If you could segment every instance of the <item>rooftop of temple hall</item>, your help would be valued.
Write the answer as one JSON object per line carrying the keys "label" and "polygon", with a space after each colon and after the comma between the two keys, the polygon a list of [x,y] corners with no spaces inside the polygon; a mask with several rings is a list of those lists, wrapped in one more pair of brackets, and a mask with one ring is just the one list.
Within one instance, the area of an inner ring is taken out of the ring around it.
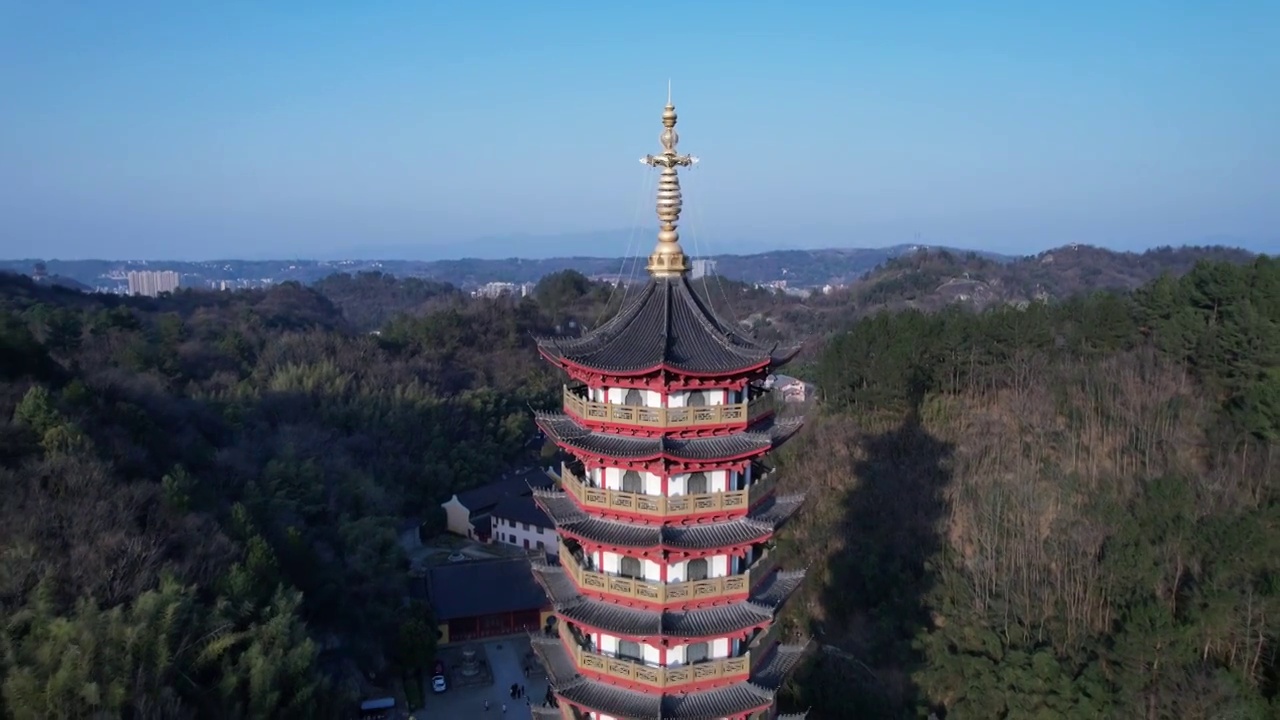
{"label": "rooftop of temple hall", "polygon": [[724,374],[759,368],[774,368],[785,364],[799,351],[799,347],[760,344],[720,318],[694,291],[685,274],[652,277],[638,294],[624,306],[616,316],[592,332],[577,338],[537,338],[539,348],[546,357],[559,364],[570,364],[606,373],[637,374],[662,368],[699,374]]}

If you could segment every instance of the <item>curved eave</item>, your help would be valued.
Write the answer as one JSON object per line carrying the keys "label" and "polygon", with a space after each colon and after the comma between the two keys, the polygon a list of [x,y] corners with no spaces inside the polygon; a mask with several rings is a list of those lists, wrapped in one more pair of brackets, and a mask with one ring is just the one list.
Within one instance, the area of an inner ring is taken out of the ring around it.
{"label": "curved eave", "polygon": [[763,620],[740,629],[703,635],[682,636],[660,632],[640,634],[614,629],[590,622],[578,619],[558,608],[553,608],[562,621],[566,622],[593,632],[657,646],[681,645],[723,639],[744,639],[753,631],[767,628],[776,621],[772,619]]}
{"label": "curved eave", "polygon": [[562,639],[535,634],[531,638],[531,647],[546,669],[551,690],[561,701],[580,708],[616,717],[659,718],[666,720],[713,720],[761,711],[773,706],[777,690],[812,647],[812,642],[801,645],[778,644],[756,668],[749,680],[716,689],[667,695],[624,689],[609,683],[591,679],[580,675]]}
{"label": "curved eave", "polygon": [[557,526],[557,531],[562,533],[583,545],[597,547],[612,551],[629,551],[641,552],[646,555],[654,553],[691,554],[698,556],[716,554],[733,554],[749,547],[772,539],[776,529],[762,527],[760,536],[728,545],[703,547],[689,547],[673,545],[667,543],[632,545],[601,541],[567,527]]}
{"label": "curved eave", "polygon": [[[553,688],[552,692],[557,695],[560,701],[598,715],[621,718],[627,716],[618,714],[618,710],[592,706],[585,703],[573,700],[573,689],[571,688],[568,693],[562,693]],[[663,715],[654,718],[661,717],[661,720],[722,720],[726,713],[716,713],[712,714],[686,715],[683,714],[670,716]],[[771,698],[767,700],[761,699],[759,704],[752,707],[735,710],[732,714],[750,716],[768,709],[773,706],[775,700]],[[574,686],[579,689],[582,686]]]}
{"label": "curved eave", "polygon": [[[803,418],[789,418],[779,421],[771,414],[762,419],[767,428],[700,438],[685,438],[622,436],[597,431],[584,425],[571,414],[534,411],[535,422],[543,433],[556,444],[567,451],[584,454],[598,459],[640,463],[668,461],[686,464],[712,465],[737,462],[757,458],[775,449],[802,428]],[[666,441],[681,443],[717,443],[722,445],[734,439],[749,436],[757,442],[736,452],[725,451],[713,454],[684,454],[667,449]],[[627,454],[589,445],[594,435],[597,442],[651,442],[656,444],[655,450]]]}
{"label": "curved eave", "polygon": [[774,573],[754,590],[750,598],[714,606],[673,611],[646,607],[619,606],[616,597],[603,598],[584,594],[562,568],[534,563],[533,570],[535,577],[551,599],[556,613],[565,621],[592,631],[665,647],[724,638],[745,639],[751,632],[769,627],[777,621],[777,613],[803,581],[805,571],[781,571]]}
{"label": "curved eave", "polygon": [[[656,553],[666,553],[681,557],[698,557],[739,552],[752,545],[767,541],[785,524],[804,503],[805,495],[799,494],[771,497],[770,502],[753,509],[754,515],[713,523],[684,526],[647,525],[609,520],[584,512],[563,491],[533,490],[533,498],[556,526],[557,531],[586,546],[648,557]],[[677,537],[663,537],[671,533]]]}
{"label": "curved eave", "polygon": [[[540,347],[540,352],[558,366],[566,370],[622,378],[638,378],[661,373],[699,378],[730,378],[755,373],[775,365],[773,357],[766,357],[752,364],[737,368],[718,370],[704,370],[687,368],[665,362],[646,367],[628,369],[596,367],[562,357],[551,357]],[[790,357],[795,357],[793,352]]]}

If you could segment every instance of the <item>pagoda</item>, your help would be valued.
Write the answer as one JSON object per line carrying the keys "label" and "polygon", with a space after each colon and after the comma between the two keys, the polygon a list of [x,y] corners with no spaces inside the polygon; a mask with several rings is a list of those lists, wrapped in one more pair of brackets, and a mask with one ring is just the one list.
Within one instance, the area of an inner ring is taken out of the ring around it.
{"label": "pagoda", "polygon": [[550,597],[555,619],[531,641],[547,672],[556,707],[535,707],[535,717],[605,720],[765,720],[778,717],[774,695],[809,645],[784,642],[777,619],[778,610],[802,581],[804,572],[779,568],[770,549],[777,529],[802,506],[803,496],[778,494],[766,455],[800,428],[801,419],[777,419],[765,378],[796,355],[797,347],[763,346],[717,315],[693,289],[676,227],[682,206],[678,170],[697,161],[677,152],[676,111],[669,98],[662,116],[661,153],[641,160],[660,171],[657,196],[658,242],[647,263],[649,279],[610,321],[578,338],[538,338],[540,353],[570,376],[563,392],[563,412],[536,414],[537,424],[572,460],[563,464],[556,489],[534,490],[534,499],[557,526],[558,561],[534,559],[533,572]]}

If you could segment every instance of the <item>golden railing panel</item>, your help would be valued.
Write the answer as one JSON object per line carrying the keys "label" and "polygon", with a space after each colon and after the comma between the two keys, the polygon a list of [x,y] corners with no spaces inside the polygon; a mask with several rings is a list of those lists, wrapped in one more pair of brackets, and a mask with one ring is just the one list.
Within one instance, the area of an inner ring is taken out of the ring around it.
{"label": "golden railing panel", "polygon": [[560,564],[581,589],[656,603],[680,603],[692,601],[710,600],[723,596],[740,595],[747,592],[771,573],[777,566],[774,556],[766,551],[753,563],[746,573],[704,580],[675,583],[664,583],[613,575],[585,568],[562,539],[559,545]]}
{"label": "golden railing panel", "polygon": [[761,417],[774,407],[771,395],[765,395],[743,403],[689,407],[662,408],[658,407],[634,406],[592,401],[566,387],[563,391],[564,410],[584,420],[630,424],[656,429],[679,429],[732,424],[746,424]]}
{"label": "golden railing panel", "polygon": [[772,472],[758,479],[746,490],[686,495],[664,496],[636,493],[593,487],[566,467],[562,469],[560,480],[563,489],[587,507],[596,507],[608,510],[632,512],[660,519],[666,516],[716,512],[726,510],[746,510],[772,491],[775,482]]}
{"label": "golden railing panel", "polygon": [[566,642],[577,666],[581,669],[665,690],[676,689],[683,685],[721,679],[745,678],[753,664],[750,654],[734,657],[669,668],[656,667],[627,659],[612,657],[593,652],[578,645],[570,636],[566,636]]}

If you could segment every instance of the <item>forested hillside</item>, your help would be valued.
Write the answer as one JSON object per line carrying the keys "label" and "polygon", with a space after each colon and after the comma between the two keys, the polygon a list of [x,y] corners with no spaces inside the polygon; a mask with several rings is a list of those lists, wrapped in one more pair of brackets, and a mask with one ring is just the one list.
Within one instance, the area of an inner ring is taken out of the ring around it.
{"label": "forested hillside", "polygon": [[[972,312],[972,304],[859,318],[871,308],[845,296],[810,302],[716,280],[696,284],[725,315],[752,325],[766,338],[811,338],[809,359],[797,369],[821,389],[808,426],[781,454],[784,483],[812,498],[781,541],[789,563],[811,567],[803,597],[790,603],[788,621],[826,648],[794,681],[785,699],[821,718],[1073,718],[1267,718],[1276,714],[1280,579],[1280,277],[1274,260],[1207,264],[1136,290]],[[407,520],[437,524],[440,500],[535,458],[529,408],[554,405],[561,379],[536,357],[530,337],[598,326],[629,294],[567,272],[545,277],[530,299],[473,300],[443,285],[368,275],[241,293],[180,293],[157,299],[87,295],[0,277],[0,559],[0,718],[336,718],[366,686],[423,660],[405,652],[423,623],[403,605],[405,564],[395,537]]]}
{"label": "forested hillside", "polygon": [[1280,263],[1264,258],[1246,266],[1206,262],[1181,279],[1161,278],[1129,296],[1108,294],[973,314],[957,308],[933,315],[910,312],[875,315],[829,341],[815,368],[823,402],[817,420],[783,453],[785,483],[814,497],[788,534],[786,551],[813,567],[804,600],[792,604],[792,621],[826,645],[817,662],[794,682],[794,702],[813,706],[817,717],[922,717],[931,711],[944,718],[1268,718],[1280,716],[1278,653],[1280,639]]}
{"label": "forested hillside", "polygon": [[1060,300],[1102,290],[1131,290],[1164,274],[1182,275],[1201,261],[1248,263],[1254,256],[1242,250],[1220,247],[1163,247],[1139,253],[1121,252],[1085,245],[1071,245],[1002,263],[976,254],[929,250],[900,256],[885,262],[839,294],[866,313],[881,310],[919,309],[933,312],[956,302],[979,310],[999,304],[1016,304],[1039,300]]}
{"label": "forested hillside", "polygon": [[333,304],[312,290],[285,284],[266,292],[192,295],[152,300],[79,295],[5,277],[0,293],[0,584],[0,717],[259,718],[335,718],[360,691],[361,678],[392,666],[404,618],[405,566],[396,542],[398,526],[406,516],[435,520],[437,504],[457,490],[486,482],[525,458],[532,427],[528,406],[546,405],[556,382],[529,350],[530,334],[545,329],[535,306],[476,301],[388,324],[379,338],[351,331]]}

